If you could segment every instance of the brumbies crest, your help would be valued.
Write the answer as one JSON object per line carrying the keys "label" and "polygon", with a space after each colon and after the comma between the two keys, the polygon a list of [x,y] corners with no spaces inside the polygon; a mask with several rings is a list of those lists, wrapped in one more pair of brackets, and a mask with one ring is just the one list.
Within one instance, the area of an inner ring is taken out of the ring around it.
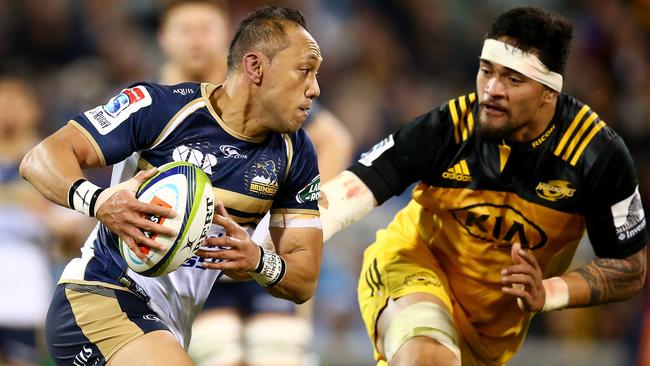
{"label": "brumbies crest", "polygon": [[271,197],[275,195],[279,187],[278,176],[278,172],[283,170],[283,167],[279,166],[280,162],[277,163],[270,159],[264,159],[253,162],[244,176],[246,186],[249,191],[263,197]]}
{"label": "brumbies crest", "polygon": [[299,203],[311,202],[316,201],[320,198],[320,176],[317,176],[311,181],[302,189],[296,194],[296,201]]}

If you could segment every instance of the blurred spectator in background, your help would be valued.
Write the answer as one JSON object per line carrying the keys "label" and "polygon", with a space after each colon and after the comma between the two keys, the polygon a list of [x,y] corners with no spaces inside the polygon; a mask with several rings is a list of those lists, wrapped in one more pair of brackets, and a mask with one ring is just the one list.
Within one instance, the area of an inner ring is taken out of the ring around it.
{"label": "blurred spectator in background", "polygon": [[[224,275],[213,287],[201,313],[193,326],[193,333],[189,353],[199,365],[225,366],[246,365],[252,366],[271,365],[285,366],[305,364],[307,348],[312,340],[311,311],[312,301],[298,307],[291,302],[273,297],[264,288],[252,281],[236,283]],[[170,2],[162,11],[158,39],[161,48],[166,57],[160,72],[160,82],[171,85],[187,81],[208,82],[218,84],[222,82],[226,73],[226,61],[231,31],[228,10],[224,3],[208,0],[182,0]],[[307,119],[302,126],[307,132],[316,148],[321,179],[325,180],[343,170],[351,160],[353,145],[351,136],[343,124],[324,107],[314,103]],[[268,235],[268,221],[263,219],[254,238],[262,243]]]}
{"label": "blurred spectator in background", "polygon": [[50,266],[53,261],[61,262],[73,248],[79,249],[83,236],[89,231],[92,221],[79,214],[62,209],[46,200],[18,175],[18,166],[23,156],[39,139],[38,126],[45,115],[30,81],[16,76],[0,76],[0,158],[0,279],[0,291],[3,295],[0,304],[0,364],[19,365],[36,365],[45,355],[40,341],[42,328],[50,297],[55,267]]}

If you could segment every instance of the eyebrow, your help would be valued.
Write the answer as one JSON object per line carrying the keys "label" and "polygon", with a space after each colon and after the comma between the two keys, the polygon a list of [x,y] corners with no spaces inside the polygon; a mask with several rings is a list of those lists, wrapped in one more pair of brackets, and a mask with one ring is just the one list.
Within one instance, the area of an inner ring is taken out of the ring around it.
{"label": "eyebrow", "polygon": [[[507,70],[507,73],[510,73],[518,75],[524,78],[529,79],[527,76],[522,73],[518,71],[513,69],[506,66],[500,65]],[[480,58],[479,57],[480,62],[487,64],[489,66],[493,66],[493,63],[487,60]]]}

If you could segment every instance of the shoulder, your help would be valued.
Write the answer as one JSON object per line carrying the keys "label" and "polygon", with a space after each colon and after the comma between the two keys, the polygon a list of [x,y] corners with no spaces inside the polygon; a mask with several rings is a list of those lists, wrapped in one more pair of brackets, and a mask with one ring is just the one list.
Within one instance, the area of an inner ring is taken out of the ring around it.
{"label": "shoulder", "polygon": [[[553,154],[573,166],[582,165],[587,172],[597,159],[601,152],[609,148],[614,140],[620,140],[618,134],[611,128],[601,118],[590,106],[570,96],[563,94],[558,98],[558,111],[560,115],[557,121],[559,129],[559,133],[553,148]],[[624,147],[624,144],[617,143],[612,145]]]}
{"label": "shoulder", "polygon": [[474,134],[476,127],[475,117],[477,102],[476,93],[471,93],[452,99],[444,103],[437,109],[431,111],[429,117],[431,124],[441,132],[446,131],[453,135],[453,140],[457,145],[468,140]]}

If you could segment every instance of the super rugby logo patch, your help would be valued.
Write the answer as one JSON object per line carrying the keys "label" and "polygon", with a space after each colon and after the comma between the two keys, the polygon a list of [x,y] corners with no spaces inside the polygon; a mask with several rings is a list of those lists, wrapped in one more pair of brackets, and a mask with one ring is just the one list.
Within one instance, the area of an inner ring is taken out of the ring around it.
{"label": "super rugby logo patch", "polygon": [[620,242],[624,243],[636,238],[639,235],[643,235],[646,224],[645,217],[638,188],[638,185],[633,194],[627,198],[611,206],[612,217],[616,228],[617,237]]}
{"label": "super rugby logo patch", "polygon": [[144,86],[137,86],[132,88],[122,90],[122,92],[109,100],[106,104],[85,112],[84,115],[93,125],[101,135],[105,135],[114,130],[132,114],[144,107],[151,105],[152,100],[150,94]]}

